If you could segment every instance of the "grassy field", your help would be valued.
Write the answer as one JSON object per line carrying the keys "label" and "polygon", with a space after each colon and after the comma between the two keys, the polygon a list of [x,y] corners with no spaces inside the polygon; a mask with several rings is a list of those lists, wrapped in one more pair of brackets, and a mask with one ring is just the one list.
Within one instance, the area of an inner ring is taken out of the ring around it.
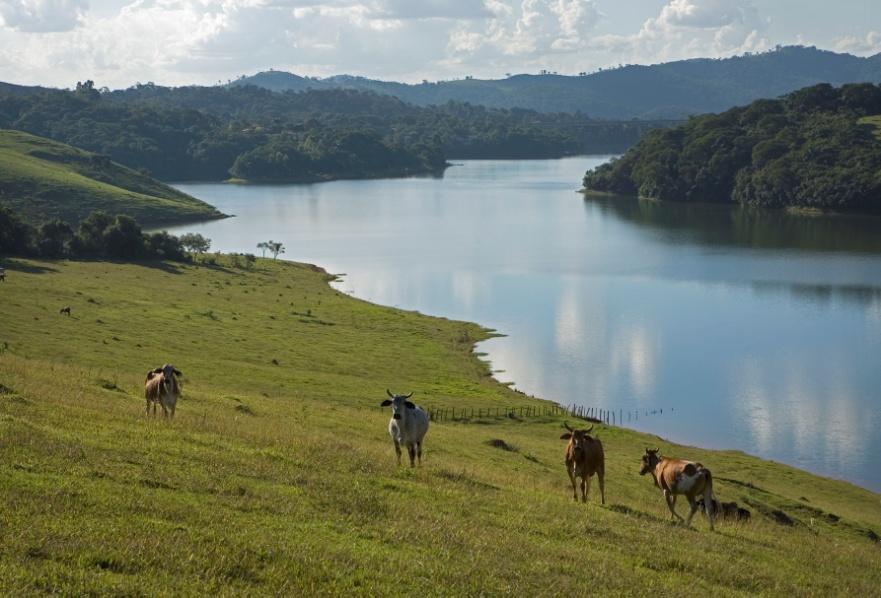
{"label": "grassy field", "polygon": [[111,215],[126,214],[146,225],[155,225],[222,216],[215,208],[145,175],[88,152],[60,143],[18,131],[0,130],[0,199],[26,218],[38,221],[57,217],[70,222],[77,222],[94,210],[103,210]]}
{"label": "grassy field", "polygon": [[[334,291],[323,271],[304,265],[259,260],[253,270],[222,265],[127,264],[5,259],[8,277],[0,292],[0,595],[39,593],[155,595],[236,594],[548,595],[600,593],[627,595],[878,595],[881,577],[881,497],[866,490],[738,453],[679,446],[625,429],[597,426],[607,454],[607,505],[600,506],[595,480],[590,504],[574,504],[563,465],[562,417],[495,418],[431,424],[422,468],[397,467],[386,429],[389,414],[378,407],[388,389],[415,392],[413,400],[426,407],[505,407],[538,403],[493,381],[471,347],[489,332],[473,325],[372,305]],[[700,517],[689,531],[671,523],[660,493],[636,471],[643,448],[658,443],[666,454],[699,459],[714,471],[717,498],[751,504],[752,523],[719,522],[714,534]],[[147,369],[172,361],[184,374],[184,393],[173,424],[144,417],[143,380]],[[791,518],[792,526],[775,522],[774,510]],[[72,308],[71,318],[57,313],[65,304]],[[501,439],[511,451],[489,443]]]}

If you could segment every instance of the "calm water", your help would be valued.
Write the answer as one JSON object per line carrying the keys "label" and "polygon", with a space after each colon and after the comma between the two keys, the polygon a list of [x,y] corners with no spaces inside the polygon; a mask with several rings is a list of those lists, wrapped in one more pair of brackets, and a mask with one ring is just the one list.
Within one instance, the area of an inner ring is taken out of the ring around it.
{"label": "calm water", "polygon": [[[449,169],[443,178],[337,182],[291,186],[179,185],[182,189],[238,217],[174,229],[199,231],[212,239],[215,249],[258,253],[256,242],[269,239],[285,242],[289,259],[313,262],[346,276],[338,288],[373,301],[481,323],[509,335],[483,343],[501,380],[516,382],[516,388],[565,404],[576,403],[624,412],[625,424],[684,443],[741,450],[881,490],[881,219],[795,217],[707,206],[693,207],[624,200],[586,200],[574,192],[585,170],[604,158],[583,157],[552,161],[471,161]],[[626,418],[639,409],[639,420]]]}

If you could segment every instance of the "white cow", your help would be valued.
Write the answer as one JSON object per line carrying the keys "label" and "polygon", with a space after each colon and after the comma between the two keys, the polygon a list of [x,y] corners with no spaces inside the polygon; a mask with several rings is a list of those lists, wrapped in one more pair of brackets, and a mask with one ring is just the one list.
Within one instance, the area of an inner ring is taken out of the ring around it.
{"label": "white cow", "polygon": [[388,431],[393,441],[399,466],[401,462],[401,445],[407,446],[411,467],[414,467],[417,457],[421,465],[422,444],[424,437],[428,430],[429,424],[429,417],[423,409],[408,400],[413,393],[406,395],[395,395],[387,389],[387,393],[390,398],[383,401],[380,406],[392,406],[392,416],[389,422]]}

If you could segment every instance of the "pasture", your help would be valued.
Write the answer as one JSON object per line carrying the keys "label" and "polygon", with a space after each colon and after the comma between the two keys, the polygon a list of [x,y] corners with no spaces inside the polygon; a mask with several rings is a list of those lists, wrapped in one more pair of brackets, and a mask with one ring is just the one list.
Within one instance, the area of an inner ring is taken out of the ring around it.
{"label": "pasture", "polygon": [[[8,278],[0,290],[0,594],[230,594],[557,595],[570,592],[638,595],[706,592],[719,595],[876,594],[881,586],[881,497],[866,490],[739,453],[684,447],[626,429],[596,425],[606,457],[606,506],[601,506],[595,477],[587,505],[574,502],[564,463],[563,417],[490,417],[432,423],[425,440],[422,467],[398,467],[387,431],[389,408],[379,408],[388,387],[424,407],[509,407],[541,404],[493,381],[472,344],[491,333],[477,326],[374,305],[334,291],[325,272],[306,265],[259,260],[250,268],[227,257],[213,265],[131,264],[3,259]],[[661,493],[638,471],[645,446],[657,446],[667,455],[699,460],[713,472],[716,498],[745,505],[754,513],[750,524],[718,520],[715,534],[699,514],[689,530],[672,524]],[[169,362],[183,372],[183,391],[173,423],[144,416],[143,384],[147,370]],[[71,317],[58,314],[61,306],[71,306]]]}

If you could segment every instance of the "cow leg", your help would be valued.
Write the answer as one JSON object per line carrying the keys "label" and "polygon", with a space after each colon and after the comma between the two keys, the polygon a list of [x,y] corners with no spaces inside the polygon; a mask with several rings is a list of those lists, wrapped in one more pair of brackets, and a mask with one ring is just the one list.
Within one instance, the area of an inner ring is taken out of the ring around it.
{"label": "cow leg", "polygon": [[421,443],[421,442],[417,443],[416,442],[417,457],[419,465],[421,465],[422,448]]}
{"label": "cow leg", "polygon": [[415,466],[416,448],[413,444],[409,444],[407,448],[408,448],[408,453],[410,461],[410,464],[411,468]]}
{"label": "cow leg", "polygon": [[668,491],[669,490],[664,490],[664,496],[671,514],[671,519],[679,519],[681,522],[683,519],[675,510],[676,496]]}
{"label": "cow leg", "polygon": [[164,419],[168,420],[169,419],[169,415],[168,410],[164,402],[160,402],[160,403],[162,410]]}
{"label": "cow leg", "polygon": [[699,507],[694,497],[690,495],[686,495],[690,506],[690,511],[685,522],[685,526],[689,527],[692,519]]}
{"label": "cow leg", "polygon": [[397,462],[400,467],[401,464],[401,448],[400,443],[397,439],[393,439],[395,449],[397,458]]}
{"label": "cow leg", "polygon": [[578,498],[577,495],[576,478],[573,469],[567,463],[567,472],[569,476],[573,491],[573,499],[577,502]]}
{"label": "cow leg", "polygon": [[589,494],[590,488],[590,476],[586,476],[582,478],[582,502],[587,502],[587,498]]}
{"label": "cow leg", "polygon": [[601,500],[603,505],[605,504],[604,485],[604,470],[598,470],[597,474],[601,496]]}
{"label": "cow leg", "polygon": [[705,513],[708,519],[711,531],[714,531],[714,517],[713,498],[712,487],[708,484],[704,489],[704,497]]}
{"label": "cow leg", "polygon": [[150,413],[150,406],[151,404],[148,398],[146,401],[145,416],[149,417]]}

